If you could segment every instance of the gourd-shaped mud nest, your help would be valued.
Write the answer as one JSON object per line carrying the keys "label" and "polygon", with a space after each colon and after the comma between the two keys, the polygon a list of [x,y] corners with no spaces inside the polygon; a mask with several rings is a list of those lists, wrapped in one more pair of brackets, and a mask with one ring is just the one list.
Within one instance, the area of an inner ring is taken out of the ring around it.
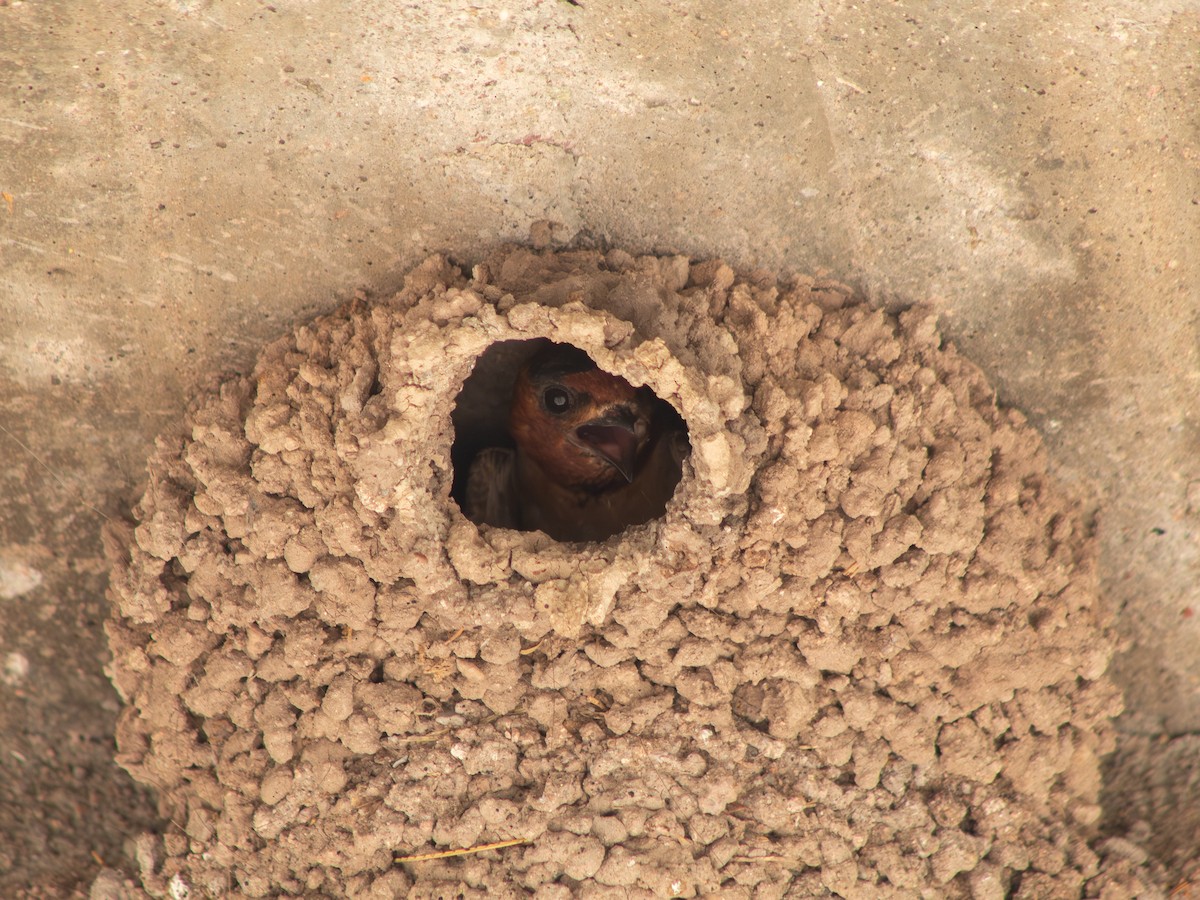
{"label": "gourd-shaped mud nest", "polygon": [[[1040,439],[1017,412],[1000,410],[981,372],[941,342],[930,310],[874,310],[837,283],[738,277],[721,262],[507,248],[464,275],[439,256],[418,267],[389,302],[354,302],[264,349],[251,377],[230,381],[196,404],[179,433],[160,438],[134,528],[112,530],[112,676],[127,705],[118,724],[119,763],[158,792],[168,832],[138,841],[141,888],[153,896],[596,897],[1092,897],[1122,877],[1089,847],[1098,817],[1099,755],[1110,751],[1117,696],[1104,674],[1112,648],[1096,605],[1094,550],[1078,510],[1049,484]],[[687,427],[680,482],[663,513],[601,541],[559,542],[541,532],[474,524],[459,510],[467,458],[502,432],[516,365],[546,341],[575,347],[632,388],[648,387]],[[477,363],[496,372],[463,392]]]}

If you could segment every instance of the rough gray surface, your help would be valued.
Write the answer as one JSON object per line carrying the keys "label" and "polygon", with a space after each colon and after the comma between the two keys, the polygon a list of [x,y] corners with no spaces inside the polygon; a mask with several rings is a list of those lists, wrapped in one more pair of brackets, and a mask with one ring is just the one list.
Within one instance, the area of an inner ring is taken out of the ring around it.
{"label": "rough gray surface", "polygon": [[[1097,2],[1063,8],[775,3],[750,6],[733,22],[719,3],[448,3],[438,6],[209,3],[109,4],[104,8],[0,2],[0,422],[0,569],[5,687],[0,693],[0,832],[21,837],[0,861],[0,884],[68,891],[121,846],[84,822],[74,803],[99,790],[106,814],[135,828],[145,815],[108,762],[115,700],[101,673],[99,513],[116,518],[132,503],[154,437],[214,371],[246,368],[260,345],[359,288],[387,294],[405,267],[436,248],[475,258],[545,217],[637,250],[677,251],[781,270],[835,273],[883,303],[933,302],[947,332],[1046,436],[1058,477],[1094,489],[1101,507],[1102,585],[1130,647],[1115,669],[1133,711],[1123,726],[1140,737],[1173,736],[1200,728],[1198,577],[1197,328],[1199,247],[1197,13],[1190,3]],[[1169,807],[1139,803],[1160,833],[1188,846]],[[1151,767],[1161,741],[1137,741]]]}

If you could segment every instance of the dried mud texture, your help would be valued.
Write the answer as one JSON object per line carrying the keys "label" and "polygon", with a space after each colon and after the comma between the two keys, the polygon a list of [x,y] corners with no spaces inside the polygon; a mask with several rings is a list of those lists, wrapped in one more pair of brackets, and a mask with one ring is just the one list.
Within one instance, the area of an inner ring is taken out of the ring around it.
{"label": "dried mud texture", "polygon": [[[267,347],[251,377],[227,383],[191,411],[182,434],[160,439],[135,530],[113,534],[112,676],[127,704],[118,729],[120,764],[158,791],[171,831],[138,842],[141,886],[153,896],[300,895],[507,897],[1116,897],[1135,893],[1136,873],[1089,848],[1098,814],[1099,755],[1110,751],[1118,697],[1104,675],[1112,648],[1097,609],[1093,549],[1077,510],[1049,485],[1040,440],[1015,411],[1000,411],[979,370],[941,344],[931,313],[915,307],[895,317],[867,307],[836,283],[739,279],[720,262],[506,249],[463,276],[439,257],[425,262],[390,303],[353,305]],[[652,388],[685,416],[694,448],[667,516],[601,543],[578,545],[468,523],[451,498],[454,400],[477,358],[494,342],[537,338],[579,345],[605,369]],[[522,845],[445,859],[394,864],[393,857],[521,839]]]}

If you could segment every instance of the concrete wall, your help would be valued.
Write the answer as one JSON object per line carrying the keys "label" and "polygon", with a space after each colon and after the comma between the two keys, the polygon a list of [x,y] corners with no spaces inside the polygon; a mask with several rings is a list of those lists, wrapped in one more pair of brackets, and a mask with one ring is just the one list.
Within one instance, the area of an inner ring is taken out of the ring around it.
{"label": "concrete wall", "polygon": [[[1046,437],[1058,475],[1097,502],[1106,594],[1129,644],[1114,671],[1128,694],[1126,768],[1113,770],[1113,810],[1143,810],[1145,776],[1121,777],[1200,726],[1200,125],[1200,15],[1192,3],[975,4],[560,0],[337,4],[302,0],[80,4],[0,1],[0,617],[0,881],[0,886],[31,880],[68,886],[120,853],[121,835],[149,821],[149,805],[108,762],[115,697],[103,676],[104,571],[97,529],[132,503],[153,438],[215,374],[246,368],[263,342],[357,291],[386,293],[409,265],[440,249],[467,263],[502,241],[526,239],[534,221],[554,220],[556,238],[605,241],[628,249],[723,257],[738,267],[834,274],[883,304],[934,303],[947,333],[989,373],[1003,401],[1025,410]],[[1174,852],[1161,824],[1162,853]]]}

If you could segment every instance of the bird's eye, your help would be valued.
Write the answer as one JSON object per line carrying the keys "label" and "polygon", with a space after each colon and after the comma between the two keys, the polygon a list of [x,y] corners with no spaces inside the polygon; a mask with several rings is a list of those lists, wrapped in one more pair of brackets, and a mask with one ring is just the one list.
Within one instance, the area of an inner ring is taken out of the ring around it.
{"label": "bird's eye", "polygon": [[562,387],[553,386],[546,389],[542,395],[542,402],[547,411],[556,414],[566,413],[573,405],[571,393]]}

